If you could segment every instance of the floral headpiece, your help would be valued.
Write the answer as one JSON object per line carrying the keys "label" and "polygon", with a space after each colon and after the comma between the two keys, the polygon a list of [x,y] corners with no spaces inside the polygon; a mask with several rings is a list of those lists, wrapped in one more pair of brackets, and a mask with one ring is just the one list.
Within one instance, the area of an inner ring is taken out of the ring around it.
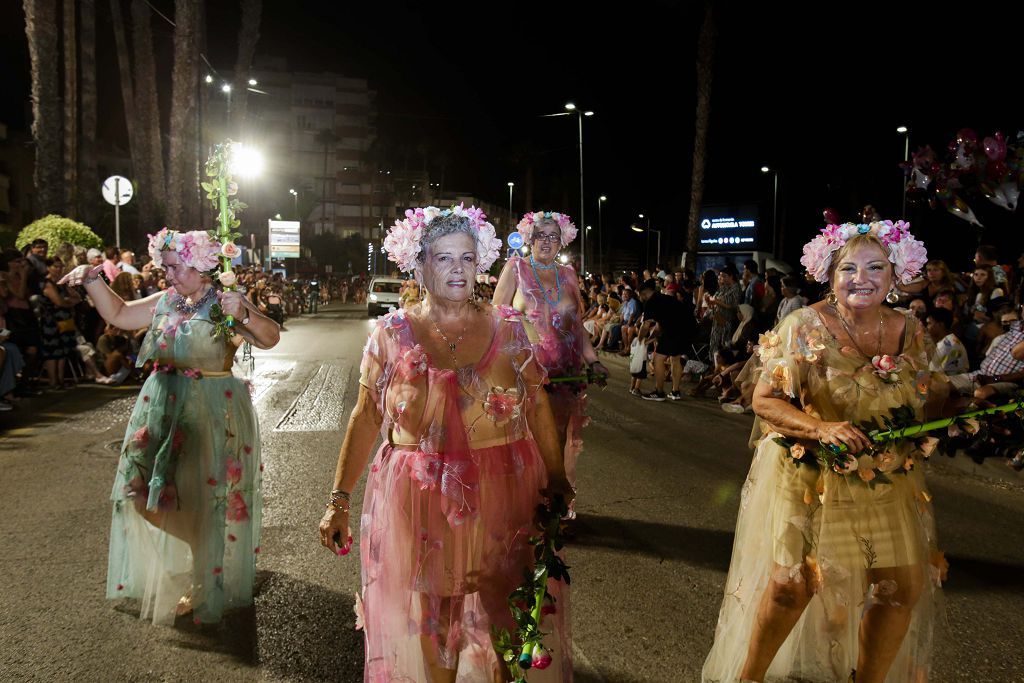
{"label": "floral headpiece", "polygon": [[226,254],[224,249],[229,247],[237,252],[238,248],[231,242],[222,247],[220,242],[210,236],[208,232],[202,230],[182,232],[164,228],[154,235],[150,235],[148,250],[156,267],[163,267],[162,252],[167,251],[176,251],[181,263],[202,272],[212,271],[219,266],[219,258],[223,255],[233,258],[238,253]]}
{"label": "floral headpiece", "polygon": [[538,224],[545,221],[555,221],[559,227],[561,246],[565,247],[574,240],[577,235],[578,231],[568,215],[555,212],[533,212],[525,214],[523,218],[518,224],[516,229],[523,237],[526,242],[531,242],[534,228]]}
{"label": "floral headpiece", "polygon": [[891,221],[887,220],[863,224],[846,223],[841,225],[831,224],[822,229],[821,233],[805,245],[800,262],[817,282],[824,283],[828,281],[828,275],[834,253],[846,244],[848,240],[857,235],[873,234],[888,249],[888,258],[893,264],[897,280],[904,285],[911,282],[921,271],[927,260],[927,253],[923,243],[915,239],[909,231],[909,223],[904,221]]}
{"label": "floral headpiece", "polygon": [[472,206],[467,209],[461,203],[448,209],[442,209],[431,206],[406,210],[404,220],[396,220],[395,224],[389,229],[383,243],[383,249],[387,252],[389,260],[394,261],[403,272],[411,272],[416,268],[418,256],[422,250],[421,242],[426,229],[435,218],[453,215],[468,218],[476,237],[478,258],[477,265],[478,272],[486,272],[500,255],[501,241],[497,239],[494,226],[486,220],[486,216],[481,209]]}

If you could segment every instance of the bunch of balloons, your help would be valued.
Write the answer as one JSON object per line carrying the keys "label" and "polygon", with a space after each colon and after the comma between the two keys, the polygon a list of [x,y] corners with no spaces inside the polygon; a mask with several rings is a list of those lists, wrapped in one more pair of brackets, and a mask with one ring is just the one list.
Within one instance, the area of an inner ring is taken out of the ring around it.
{"label": "bunch of balloons", "polygon": [[920,147],[912,156],[911,161],[900,164],[907,176],[906,194],[909,202],[926,202],[933,208],[940,204],[956,216],[980,227],[980,223],[965,199],[981,195],[993,203],[1011,212],[1016,210],[1024,173],[1024,131],[1019,131],[1013,141],[1008,143],[1003,133],[998,131],[980,141],[976,132],[969,128],[962,128],[947,146],[945,159],[941,159],[930,146]]}

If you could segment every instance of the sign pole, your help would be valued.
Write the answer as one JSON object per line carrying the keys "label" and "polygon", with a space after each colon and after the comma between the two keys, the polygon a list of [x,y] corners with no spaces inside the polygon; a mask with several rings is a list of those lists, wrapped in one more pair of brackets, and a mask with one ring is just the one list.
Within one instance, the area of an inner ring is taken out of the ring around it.
{"label": "sign pole", "polygon": [[115,208],[115,243],[118,249],[121,248],[119,215],[120,197],[120,190],[119,185],[120,181],[120,177],[115,177],[114,185],[115,189],[115,200],[114,204]]}

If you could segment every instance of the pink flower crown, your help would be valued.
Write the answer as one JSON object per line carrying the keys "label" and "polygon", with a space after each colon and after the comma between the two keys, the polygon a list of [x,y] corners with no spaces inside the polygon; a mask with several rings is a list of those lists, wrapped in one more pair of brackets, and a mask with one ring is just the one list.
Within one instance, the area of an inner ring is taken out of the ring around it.
{"label": "pink flower crown", "polygon": [[535,226],[544,221],[554,220],[559,225],[561,246],[565,247],[573,241],[579,232],[568,215],[555,212],[534,212],[524,214],[523,218],[515,228],[523,237],[528,244],[531,240]]}
{"label": "pink flower crown", "polygon": [[387,252],[389,260],[394,261],[402,272],[412,272],[417,266],[418,257],[422,249],[421,243],[425,230],[435,218],[452,215],[468,218],[476,237],[478,258],[477,272],[486,272],[500,255],[501,241],[497,239],[494,226],[486,220],[486,216],[481,209],[472,206],[467,209],[461,203],[448,209],[442,209],[431,206],[406,210],[405,219],[397,221],[388,231],[383,243],[383,249]]}
{"label": "pink flower crown", "polygon": [[909,223],[904,221],[891,221],[887,220],[863,224],[846,223],[841,225],[831,224],[822,229],[821,233],[805,245],[800,262],[818,283],[827,283],[829,271],[834,253],[846,244],[848,240],[857,235],[871,234],[878,238],[888,251],[888,258],[893,264],[897,280],[904,285],[911,282],[921,271],[928,259],[926,250],[923,243],[915,239],[909,231]]}
{"label": "pink flower crown", "polygon": [[168,228],[163,228],[154,235],[149,236],[148,250],[154,264],[158,267],[163,267],[162,252],[167,251],[176,251],[181,263],[203,273],[217,269],[222,251],[222,244],[210,236],[208,232],[200,230],[184,232],[175,231]]}

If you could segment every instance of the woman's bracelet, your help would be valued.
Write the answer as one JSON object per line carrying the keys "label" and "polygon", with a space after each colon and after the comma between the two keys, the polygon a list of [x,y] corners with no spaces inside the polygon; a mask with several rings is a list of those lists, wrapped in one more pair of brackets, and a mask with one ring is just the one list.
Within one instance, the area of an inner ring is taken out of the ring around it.
{"label": "woman's bracelet", "polygon": [[350,501],[350,493],[346,491],[340,489],[336,489],[331,491],[331,499],[332,501],[339,498],[346,501]]}
{"label": "woman's bracelet", "polygon": [[342,505],[339,505],[337,500],[332,500],[325,506],[329,509],[332,509],[336,511],[342,512],[347,514],[350,511],[350,507]]}

